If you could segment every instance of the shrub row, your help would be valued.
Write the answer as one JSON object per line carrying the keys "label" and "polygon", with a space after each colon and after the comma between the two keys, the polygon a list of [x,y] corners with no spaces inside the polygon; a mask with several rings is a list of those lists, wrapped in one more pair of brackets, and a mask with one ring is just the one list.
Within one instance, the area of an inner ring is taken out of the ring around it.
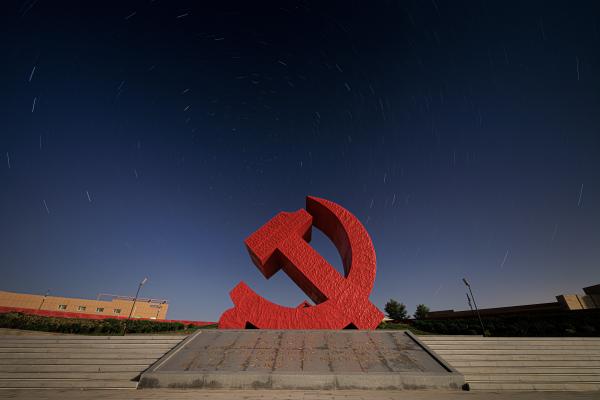
{"label": "shrub row", "polygon": [[[549,314],[540,314],[516,316],[492,317],[483,318],[483,322],[487,335],[494,336],[528,336],[532,337],[551,336],[600,336],[600,312],[588,312],[572,311],[567,313]],[[440,334],[481,334],[482,330],[478,319],[416,320],[411,324],[416,328],[423,331]]]}
{"label": "shrub row", "polygon": [[[88,319],[79,319],[48,317],[12,312],[8,313],[0,314],[0,328],[6,328],[28,330],[52,332],[84,334],[122,334],[125,320],[109,319],[96,320]],[[132,319],[127,322],[127,333],[150,333],[178,331],[186,329],[184,324],[177,322],[159,322],[153,321]],[[186,327],[192,329],[192,326]]]}

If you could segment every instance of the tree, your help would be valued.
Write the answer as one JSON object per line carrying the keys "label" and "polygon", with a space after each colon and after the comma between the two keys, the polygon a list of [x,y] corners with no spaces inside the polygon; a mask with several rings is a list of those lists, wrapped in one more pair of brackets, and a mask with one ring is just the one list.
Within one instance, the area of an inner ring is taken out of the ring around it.
{"label": "tree", "polygon": [[386,304],[384,309],[388,316],[390,318],[395,321],[400,321],[407,318],[407,314],[406,307],[403,303],[400,303],[393,299],[390,299]]}
{"label": "tree", "polygon": [[427,316],[430,310],[427,306],[423,304],[419,304],[416,309],[415,313],[414,314],[414,318],[419,320],[420,319],[425,319]]}

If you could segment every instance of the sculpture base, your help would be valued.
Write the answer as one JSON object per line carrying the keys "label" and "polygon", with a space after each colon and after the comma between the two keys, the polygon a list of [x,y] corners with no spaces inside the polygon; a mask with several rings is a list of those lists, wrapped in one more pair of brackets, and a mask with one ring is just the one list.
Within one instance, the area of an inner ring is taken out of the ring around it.
{"label": "sculpture base", "polygon": [[200,330],[164,356],[142,375],[138,387],[145,388],[266,389],[460,389],[464,381],[463,376],[440,359],[415,337],[407,331],[342,331],[218,330]]}

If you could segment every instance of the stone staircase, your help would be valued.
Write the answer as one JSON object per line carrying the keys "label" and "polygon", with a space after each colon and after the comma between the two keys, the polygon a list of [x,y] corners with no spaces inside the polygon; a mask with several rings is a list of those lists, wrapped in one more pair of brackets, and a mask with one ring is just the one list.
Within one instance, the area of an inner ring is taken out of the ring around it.
{"label": "stone staircase", "polygon": [[22,336],[6,335],[0,337],[0,389],[29,388],[74,388],[89,389],[136,388],[139,375],[152,364],[186,337],[182,335],[154,335],[102,336],[67,335],[28,335]]}
{"label": "stone staircase", "polygon": [[554,391],[569,390],[593,391],[600,390],[600,338],[591,338],[567,337],[563,338],[501,337],[486,338],[479,336],[452,336],[420,336],[419,339],[451,365],[464,375],[466,381],[472,390],[550,390]]}

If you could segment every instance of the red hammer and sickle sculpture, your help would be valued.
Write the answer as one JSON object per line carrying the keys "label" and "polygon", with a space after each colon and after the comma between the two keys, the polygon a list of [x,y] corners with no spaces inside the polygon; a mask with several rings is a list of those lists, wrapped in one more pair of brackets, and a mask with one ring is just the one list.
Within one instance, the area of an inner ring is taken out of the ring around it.
{"label": "red hammer and sickle sculpture", "polygon": [[[374,283],[376,271],[376,257],[372,242],[365,228],[354,215],[334,202],[314,197],[306,197],[306,208],[293,212],[281,212],[245,240],[245,244],[254,263],[267,279],[281,269],[293,280],[316,305],[311,307],[305,302],[296,308],[280,306],[261,297],[241,281],[229,294],[235,306],[223,313],[219,321],[219,328],[240,329],[250,327],[264,329],[341,329],[346,328],[375,329],[384,317],[383,313],[370,302],[368,298]],[[337,248],[342,258],[344,269],[344,277],[309,245],[313,225],[327,235]]]}

